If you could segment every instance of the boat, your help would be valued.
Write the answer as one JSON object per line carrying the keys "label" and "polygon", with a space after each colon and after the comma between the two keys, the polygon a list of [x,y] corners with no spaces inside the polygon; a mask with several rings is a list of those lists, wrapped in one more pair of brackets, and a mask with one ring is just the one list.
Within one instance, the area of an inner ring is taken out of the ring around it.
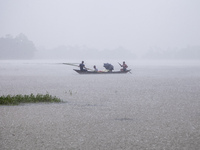
{"label": "boat", "polygon": [[121,71],[97,71],[99,72],[91,71],[81,71],[76,69],[72,69],[75,71],[80,74],[125,74],[129,72],[130,74],[131,72],[131,70]]}

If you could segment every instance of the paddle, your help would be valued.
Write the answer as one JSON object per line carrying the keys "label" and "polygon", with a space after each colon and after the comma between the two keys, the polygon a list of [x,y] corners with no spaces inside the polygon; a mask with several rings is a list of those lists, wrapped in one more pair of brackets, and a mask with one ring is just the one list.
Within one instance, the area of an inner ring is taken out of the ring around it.
{"label": "paddle", "polygon": [[117,63],[121,66],[122,66],[119,62]]}
{"label": "paddle", "polygon": [[[79,67],[79,65],[75,65],[78,63],[64,63],[62,64],[67,65]],[[94,69],[86,68],[88,70],[92,70]]]}
{"label": "paddle", "polygon": [[78,67],[80,66],[75,64],[77,63],[61,63],[65,65],[69,65]]}

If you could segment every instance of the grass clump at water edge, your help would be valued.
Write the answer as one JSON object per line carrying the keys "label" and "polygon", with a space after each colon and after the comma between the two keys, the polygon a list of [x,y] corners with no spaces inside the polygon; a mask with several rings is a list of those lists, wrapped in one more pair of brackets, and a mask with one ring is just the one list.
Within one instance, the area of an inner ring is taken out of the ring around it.
{"label": "grass clump at water edge", "polygon": [[55,96],[52,96],[47,93],[48,94],[43,95],[41,94],[33,95],[35,94],[25,95],[20,95],[22,94],[16,95],[12,95],[14,96],[10,95],[4,96],[4,95],[0,97],[0,105],[17,105],[21,103],[38,103],[42,102],[51,103],[56,102],[56,103],[60,102],[64,102],[63,101]]}

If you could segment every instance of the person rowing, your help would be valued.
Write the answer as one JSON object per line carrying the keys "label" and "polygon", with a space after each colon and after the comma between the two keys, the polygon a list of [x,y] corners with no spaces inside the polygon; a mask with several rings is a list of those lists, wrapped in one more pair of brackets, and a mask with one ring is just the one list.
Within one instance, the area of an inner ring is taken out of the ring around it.
{"label": "person rowing", "polygon": [[120,65],[120,63],[118,64],[122,67],[121,71],[126,71],[128,67],[125,62],[124,60],[122,65],[121,63]]}
{"label": "person rowing", "polygon": [[80,70],[81,71],[83,72],[88,70],[87,69],[85,66],[85,65],[83,60],[81,64],[79,64]]}

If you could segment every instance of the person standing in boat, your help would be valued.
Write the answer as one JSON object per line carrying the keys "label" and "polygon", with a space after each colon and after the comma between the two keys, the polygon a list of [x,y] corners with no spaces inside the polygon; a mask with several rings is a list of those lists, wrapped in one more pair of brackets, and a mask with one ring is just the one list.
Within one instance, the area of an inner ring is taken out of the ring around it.
{"label": "person standing in boat", "polygon": [[84,62],[83,60],[81,64],[79,64],[80,70],[80,71],[85,72],[83,71],[87,71],[87,70],[85,66]]}
{"label": "person standing in boat", "polygon": [[122,68],[121,71],[126,71],[128,67],[125,62],[124,60],[122,66],[119,62],[119,64]]}
{"label": "person standing in boat", "polygon": [[98,70],[94,64],[94,72],[98,72]]}

